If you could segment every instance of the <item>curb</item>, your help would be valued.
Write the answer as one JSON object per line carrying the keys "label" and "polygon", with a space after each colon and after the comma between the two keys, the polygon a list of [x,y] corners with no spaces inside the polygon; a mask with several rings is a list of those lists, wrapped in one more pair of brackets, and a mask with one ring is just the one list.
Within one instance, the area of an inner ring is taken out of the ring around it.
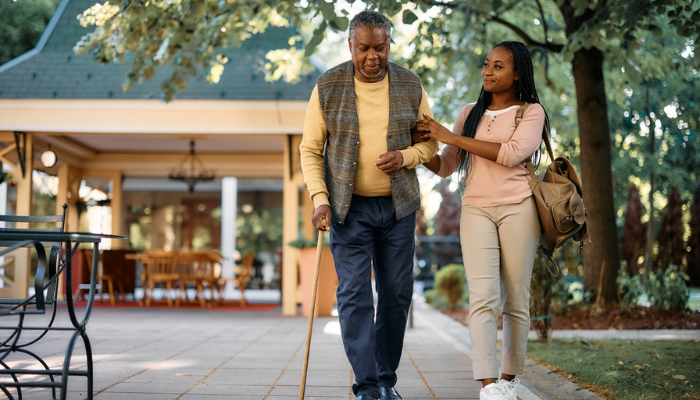
{"label": "curb", "polygon": [[[469,359],[473,359],[472,345],[468,328],[424,303],[417,303],[414,298],[415,313],[419,320],[423,320],[421,325],[430,329],[438,336],[450,344],[457,350]],[[524,374],[518,389],[518,397],[522,400],[554,399],[553,395],[544,392],[551,391],[553,386],[567,393],[557,393],[566,397],[579,399],[602,400],[602,398],[588,391],[529,359],[526,359],[526,369],[530,369],[530,373],[534,373],[542,377],[546,384],[536,389],[536,393],[525,385],[531,386]]]}

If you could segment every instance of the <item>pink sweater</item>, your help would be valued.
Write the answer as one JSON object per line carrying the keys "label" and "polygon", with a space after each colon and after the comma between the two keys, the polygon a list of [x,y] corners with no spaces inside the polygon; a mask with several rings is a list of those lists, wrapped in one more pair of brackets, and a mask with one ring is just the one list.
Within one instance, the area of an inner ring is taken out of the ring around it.
{"label": "pink sweater", "polygon": [[[496,162],[471,154],[471,167],[469,171],[462,201],[463,205],[487,207],[520,203],[532,195],[530,187],[530,179],[526,166],[526,161],[540,146],[545,115],[542,107],[538,104],[532,104],[526,111],[517,129],[515,129],[515,117],[518,106],[499,111],[485,113],[478,126],[475,139],[483,141],[501,144]],[[450,175],[457,169],[459,148],[453,145],[448,145],[439,154],[441,165],[437,175],[445,178]],[[467,117],[474,104],[469,104],[461,110],[454,124],[453,134],[460,135]]]}

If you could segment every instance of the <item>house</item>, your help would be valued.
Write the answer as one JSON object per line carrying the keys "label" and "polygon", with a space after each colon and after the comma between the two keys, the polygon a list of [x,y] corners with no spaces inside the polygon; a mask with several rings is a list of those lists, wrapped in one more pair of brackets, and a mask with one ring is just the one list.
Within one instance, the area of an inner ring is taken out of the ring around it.
{"label": "house", "polygon": [[[169,71],[163,66],[151,80],[123,92],[122,84],[129,65],[99,65],[88,55],[75,55],[72,48],[88,30],[80,26],[76,16],[95,3],[88,0],[62,0],[35,49],[0,66],[0,159],[11,172],[16,192],[12,213],[30,215],[32,208],[32,176],[34,170],[58,178],[57,211],[63,203],[69,204],[67,230],[79,230],[78,207],[92,206],[82,193],[86,187],[104,197],[91,200],[105,209],[105,217],[112,220],[102,233],[125,234],[135,241],[134,226],[139,226],[139,211],[170,210],[150,217],[152,228],[140,236],[149,235],[148,244],[153,247],[193,248],[197,229],[207,231],[209,247],[219,247],[225,259],[222,268],[222,276],[232,277],[236,246],[237,206],[248,205],[254,207],[264,203],[283,208],[283,226],[281,274],[284,315],[296,315],[298,251],[286,244],[298,237],[300,205],[309,221],[313,207],[307,195],[303,195],[298,150],[308,100],[320,71],[306,75],[296,84],[266,81],[262,69],[265,54],[270,50],[286,47],[292,31],[288,28],[273,28],[244,42],[243,48],[226,51],[229,61],[218,84],[207,86],[204,79],[191,79],[188,89],[178,94],[176,100],[167,104],[160,101],[160,83]],[[167,179],[178,169],[187,174],[194,159],[199,160],[196,167],[214,171],[215,180],[196,184],[191,194],[187,184]],[[29,278],[29,250],[16,254],[14,282],[0,291],[13,290],[26,293]],[[39,156],[49,149],[57,155],[57,165],[44,166]],[[208,215],[206,224],[195,218],[196,210],[214,211],[218,206],[221,210]],[[128,247],[130,242],[114,240],[111,248]],[[192,150],[194,158],[186,159]]]}

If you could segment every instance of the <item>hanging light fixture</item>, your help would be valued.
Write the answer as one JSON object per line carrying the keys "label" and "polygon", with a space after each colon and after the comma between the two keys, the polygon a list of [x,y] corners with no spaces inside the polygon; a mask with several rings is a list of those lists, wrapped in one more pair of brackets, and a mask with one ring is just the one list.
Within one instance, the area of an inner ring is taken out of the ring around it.
{"label": "hanging light fixture", "polygon": [[57,162],[57,157],[56,153],[51,150],[51,145],[49,142],[48,146],[48,150],[44,151],[40,156],[40,160],[42,164],[45,168],[51,168],[55,166]]}
{"label": "hanging light fixture", "polygon": [[[202,182],[212,181],[215,177],[213,171],[206,170],[203,163],[195,153],[195,144],[194,140],[190,140],[190,151],[177,168],[168,175],[168,179],[182,181],[188,184],[189,192],[194,192],[195,184]],[[189,171],[186,171],[187,164],[189,164]]]}

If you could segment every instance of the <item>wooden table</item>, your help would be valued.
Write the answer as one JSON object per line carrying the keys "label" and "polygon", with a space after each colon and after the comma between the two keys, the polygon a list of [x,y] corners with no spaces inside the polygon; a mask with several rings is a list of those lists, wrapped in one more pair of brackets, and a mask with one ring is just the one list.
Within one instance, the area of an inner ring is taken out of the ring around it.
{"label": "wooden table", "polygon": [[[144,267],[141,275],[144,297],[138,304],[149,306],[153,289],[157,283],[162,283],[169,292],[173,289],[179,287],[180,294],[175,300],[174,306],[178,307],[186,290],[188,283],[193,283],[196,287],[200,305],[206,308],[207,302],[204,296],[204,286],[208,285],[212,294],[212,300],[219,304],[223,303],[223,292],[227,283],[232,282],[241,292],[241,305],[245,307],[246,302],[244,294],[246,285],[250,279],[250,274],[255,255],[251,253],[245,256],[239,272],[235,278],[220,278],[220,272],[215,272],[214,263],[220,263],[223,258],[218,251],[180,251],[146,250],[146,254],[127,254],[125,259],[140,261]],[[166,271],[163,264],[168,262],[172,263],[172,268]],[[194,268],[197,263],[210,263],[202,268]],[[172,300],[168,294],[168,306],[173,306]],[[214,293],[218,293],[218,298],[214,300]],[[150,277],[148,270],[152,271]]]}
{"label": "wooden table", "polygon": [[[217,252],[147,250],[145,254],[131,254],[124,256],[128,259],[139,261],[143,266],[143,271],[141,277],[144,293],[144,297],[138,304],[149,306],[152,300],[152,294],[157,284],[162,284],[168,292],[167,301],[169,306],[179,306],[183,295],[187,298],[186,291],[187,283],[195,284],[200,305],[206,308],[207,302],[204,296],[204,287],[209,286],[214,301],[214,292],[218,295],[217,304],[222,302],[222,289],[219,274],[215,269],[214,265],[222,260],[221,254]],[[174,289],[179,289],[179,294],[176,298],[174,303],[169,293]]]}

